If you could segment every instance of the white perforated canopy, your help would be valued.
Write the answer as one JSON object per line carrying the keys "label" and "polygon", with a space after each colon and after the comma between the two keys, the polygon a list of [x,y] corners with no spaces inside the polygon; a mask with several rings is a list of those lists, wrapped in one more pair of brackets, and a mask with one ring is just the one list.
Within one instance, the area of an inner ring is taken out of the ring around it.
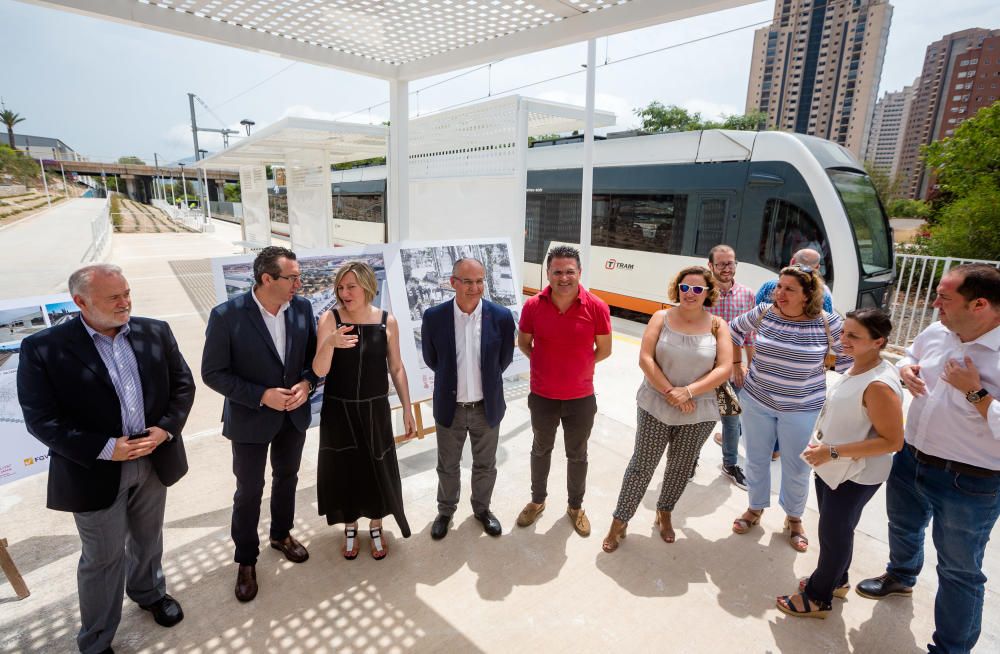
{"label": "white perforated canopy", "polygon": [[29,2],[162,31],[388,79],[410,80],[488,62],[747,4],[758,0],[23,0]]}

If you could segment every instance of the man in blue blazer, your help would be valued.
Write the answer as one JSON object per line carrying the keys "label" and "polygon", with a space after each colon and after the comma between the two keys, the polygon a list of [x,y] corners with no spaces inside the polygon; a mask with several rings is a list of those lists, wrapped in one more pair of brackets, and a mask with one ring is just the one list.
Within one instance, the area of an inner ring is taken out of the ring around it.
{"label": "man in blue blazer", "polygon": [[425,362],[435,373],[433,405],[438,447],[438,515],[431,527],[431,538],[440,539],[445,537],[460,496],[460,462],[465,439],[469,436],[473,458],[471,499],[474,515],[489,536],[499,536],[503,529],[489,507],[496,478],[496,451],[498,446],[499,426],[506,409],[503,392],[502,374],[513,359],[515,324],[509,309],[484,299],[485,267],[477,259],[463,258],[455,262],[450,280],[456,298],[425,310],[422,321],[422,351]]}
{"label": "man in blue blazer", "polygon": [[230,531],[235,545],[235,562],[239,564],[235,592],[238,601],[251,601],[259,591],[254,568],[259,554],[258,524],[269,448],[272,471],[270,546],[280,551],[288,560],[299,564],[308,558],[308,550],[289,533],[293,523],[297,477],[307,429],[311,420],[309,397],[317,381],[311,365],[316,349],[316,328],[310,301],[295,295],[302,285],[300,267],[293,252],[283,247],[265,247],[253,261],[254,289],[215,307],[209,316],[202,362],[202,377],[206,385],[225,396],[222,434],[232,441],[233,470],[237,483]]}
{"label": "man in blue blazer", "polygon": [[28,431],[49,448],[48,508],[73,513],[82,546],[77,574],[81,627],[76,640],[81,653],[109,652],[121,618],[123,593],[153,615],[157,623],[168,628],[183,620],[182,607],[167,592],[162,566],[162,531],[167,490],[189,470],[181,434],[194,400],[195,384],[167,322],[131,316],[130,288],[118,265],[92,264],[75,271],[69,278],[69,288],[81,316],[31,335],[21,343],[17,374],[18,397]]}

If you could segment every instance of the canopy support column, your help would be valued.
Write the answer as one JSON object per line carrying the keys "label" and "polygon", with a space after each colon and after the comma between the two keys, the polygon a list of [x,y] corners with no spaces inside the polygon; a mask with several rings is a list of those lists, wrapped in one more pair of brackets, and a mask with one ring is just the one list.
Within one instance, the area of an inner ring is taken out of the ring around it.
{"label": "canopy support column", "polygon": [[390,112],[389,147],[387,163],[387,213],[389,242],[397,242],[409,238],[410,230],[409,205],[408,123],[409,118],[408,97],[408,82],[403,80],[390,80]]}
{"label": "canopy support column", "polygon": [[590,270],[592,217],[594,124],[596,73],[596,39],[589,39],[587,45],[587,64],[585,117],[582,182],[580,242],[581,260],[581,275],[589,286],[586,275]]}

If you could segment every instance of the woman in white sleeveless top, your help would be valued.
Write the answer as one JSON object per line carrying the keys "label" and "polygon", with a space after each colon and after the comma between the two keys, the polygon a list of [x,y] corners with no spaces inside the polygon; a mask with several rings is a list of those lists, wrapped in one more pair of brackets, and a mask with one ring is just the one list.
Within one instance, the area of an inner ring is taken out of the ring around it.
{"label": "woman in white sleeveless top", "polygon": [[820,552],[817,568],[810,577],[800,580],[797,594],[777,597],[776,603],[779,610],[792,616],[825,618],[830,611],[833,597],[844,598],[849,589],[848,572],[852,558],[854,533],[865,505],[888,478],[892,463],[892,454],[900,449],[903,442],[902,389],[896,369],[880,357],[892,328],[888,315],[877,309],[863,309],[847,313],[842,336],[843,353],[854,358],[854,365],[828,389],[824,407],[818,419],[814,437],[801,457],[815,469],[815,485],[820,512],[819,527]]}

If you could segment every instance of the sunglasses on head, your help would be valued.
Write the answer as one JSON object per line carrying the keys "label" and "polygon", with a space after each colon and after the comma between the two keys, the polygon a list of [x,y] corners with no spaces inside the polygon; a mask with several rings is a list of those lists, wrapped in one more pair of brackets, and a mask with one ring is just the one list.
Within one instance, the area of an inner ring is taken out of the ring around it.
{"label": "sunglasses on head", "polygon": [[814,268],[806,265],[799,264],[795,264],[791,266],[791,267],[801,271],[802,272],[808,274],[814,272]]}
{"label": "sunglasses on head", "polygon": [[698,286],[686,284],[681,283],[679,286],[680,291],[685,293],[689,292],[693,292],[694,294],[699,295],[706,291],[708,287],[702,286]]}

